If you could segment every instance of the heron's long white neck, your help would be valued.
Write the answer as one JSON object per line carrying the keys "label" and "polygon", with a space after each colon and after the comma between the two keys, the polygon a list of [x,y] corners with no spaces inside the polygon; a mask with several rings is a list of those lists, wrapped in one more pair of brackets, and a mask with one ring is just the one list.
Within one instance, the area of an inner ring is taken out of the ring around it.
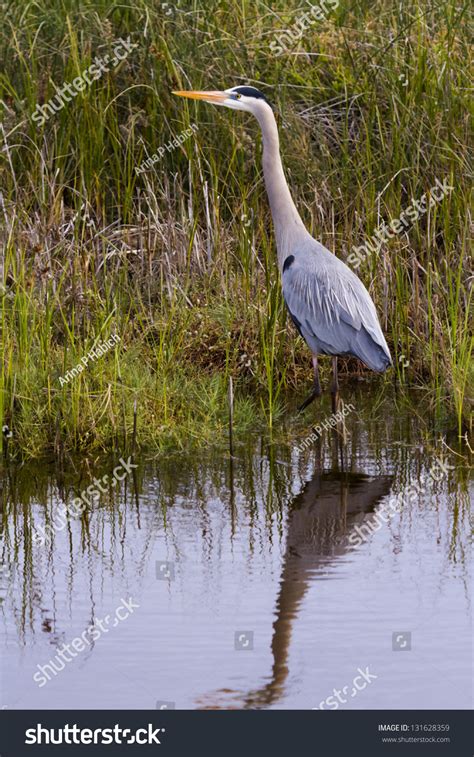
{"label": "heron's long white neck", "polygon": [[269,108],[260,112],[257,117],[262,131],[263,141],[263,172],[275,230],[279,267],[282,268],[285,258],[294,250],[295,242],[308,235],[301,218],[291,196],[284,173],[280,154],[278,128],[272,112]]}

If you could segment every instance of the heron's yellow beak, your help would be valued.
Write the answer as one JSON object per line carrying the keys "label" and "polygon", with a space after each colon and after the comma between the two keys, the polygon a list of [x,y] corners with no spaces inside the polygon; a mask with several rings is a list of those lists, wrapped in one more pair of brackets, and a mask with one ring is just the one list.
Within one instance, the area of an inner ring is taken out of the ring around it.
{"label": "heron's yellow beak", "polygon": [[173,91],[172,94],[182,97],[198,100],[203,100],[210,103],[223,104],[227,100],[229,96],[227,93],[219,91]]}

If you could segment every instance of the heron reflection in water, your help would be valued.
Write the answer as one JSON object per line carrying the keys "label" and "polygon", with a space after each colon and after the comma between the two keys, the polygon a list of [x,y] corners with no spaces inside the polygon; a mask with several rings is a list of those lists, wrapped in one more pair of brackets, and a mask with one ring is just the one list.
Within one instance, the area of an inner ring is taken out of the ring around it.
{"label": "heron reflection in water", "polygon": [[356,529],[371,519],[376,507],[391,490],[392,476],[368,476],[363,474],[332,471],[314,475],[289,505],[286,546],[276,605],[271,648],[273,660],[270,680],[260,688],[249,692],[222,690],[205,696],[196,706],[217,709],[234,707],[239,709],[266,708],[277,702],[284,693],[285,685],[289,672],[288,664],[293,626],[298,617],[303,600],[310,586],[322,572],[333,566],[353,548],[349,539]]}

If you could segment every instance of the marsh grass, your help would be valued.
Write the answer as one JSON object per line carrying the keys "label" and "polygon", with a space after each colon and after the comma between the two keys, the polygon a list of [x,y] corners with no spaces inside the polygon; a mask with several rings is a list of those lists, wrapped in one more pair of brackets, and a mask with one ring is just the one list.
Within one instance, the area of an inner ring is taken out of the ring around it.
{"label": "marsh grass", "polygon": [[[223,88],[243,81],[259,86],[281,111],[280,126],[286,172],[302,215],[314,235],[344,260],[353,246],[364,244],[382,220],[396,219],[408,204],[447,176],[455,191],[363,263],[358,272],[374,298],[395,360],[396,377],[402,386],[424,385],[440,423],[464,432],[474,385],[470,312],[468,70],[469,55],[468,2],[343,2],[327,21],[312,25],[287,53],[274,57],[269,43],[303,13],[298,4],[215,0],[203,5],[184,1],[165,9],[156,0],[141,0],[129,5],[103,0],[52,0],[42,5],[15,0],[2,3],[1,54],[6,63],[0,77],[2,304],[3,359],[1,372],[0,419],[13,432],[8,453],[34,456],[75,450],[120,448],[130,440],[135,400],[139,417],[139,443],[157,451],[211,442],[227,434],[227,378],[236,381],[235,428],[244,430],[282,418],[289,393],[305,394],[311,376],[308,350],[288,322],[279,285],[271,223],[262,180],[259,130],[250,117],[171,97],[172,88]],[[111,53],[115,40],[129,36],[138,45],[124,62],[92,84],[39,128],[30,118],[36,106],[53,98],[56,88],[78,76],[97,56]],[[121,336],[120,344],[63,387],[58,380],[97,342],[116,332]],[[135,167],[192,124],[199,126],[194,136],[168,153],[150,170],[137,176]],[[342,373],[360,377],[364,371],[356,361],[346,361]]]}

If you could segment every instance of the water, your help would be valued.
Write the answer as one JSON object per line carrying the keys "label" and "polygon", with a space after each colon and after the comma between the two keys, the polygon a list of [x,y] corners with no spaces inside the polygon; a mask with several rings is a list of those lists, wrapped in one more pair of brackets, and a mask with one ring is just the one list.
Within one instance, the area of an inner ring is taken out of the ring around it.
{"label": "water", "polygon": [[[169,457],[157,463],[139,461],[139,467],[89,506],[81,517],[73,517],[44,544],[32,540],[40,526],[57,522],[58,509],[118,462],[97,473],[84,465],[61,474],[36,465],[10,469],[3,478],[0,592],[1,706],[11,708],[255,708],[326,709],[468,708],[472,705],[471,600],[469,577],[469,493],[466,459],[449,451],[441,438],[407,408],[395,407],[393,398],[370,397],[346,419],[347,445],[331,432],[302,452],[296,448],[301,438],[277,444],[254,436],[237,443],[232,465],[225,450]],[[329,408],[323,404],[313,410],[317,421],[329,416]],[[432,470],[439,457],[451,468]],[[389,508],[396,495],[403,497],[394,513]]]}

